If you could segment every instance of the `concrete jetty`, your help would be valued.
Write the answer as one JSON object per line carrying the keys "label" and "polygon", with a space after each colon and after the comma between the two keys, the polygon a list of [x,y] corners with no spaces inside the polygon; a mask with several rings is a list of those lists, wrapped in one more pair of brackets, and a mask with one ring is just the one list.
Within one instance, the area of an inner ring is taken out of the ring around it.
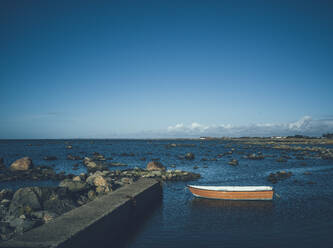
{"label": "concrete jetty", "polygon": [[116,243],[118,238],[125,234],[137,220],[151,210],[154,205],[161,201],[162,192],[162,188],[159,182],[153,179],[141,179],[134,183],[123,187],[119,189],[60,216],[51,222],[31,230],[6,242],[0,242],[0,247],[40,248],[89,247],[117,247]]}

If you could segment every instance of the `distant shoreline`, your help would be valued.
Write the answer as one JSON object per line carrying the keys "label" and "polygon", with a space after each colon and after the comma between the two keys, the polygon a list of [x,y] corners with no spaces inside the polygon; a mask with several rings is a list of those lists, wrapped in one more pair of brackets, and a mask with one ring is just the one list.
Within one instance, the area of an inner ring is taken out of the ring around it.
{"label": "distant shoreline", "polygon": [[320,137],[303,137],[299,138],[299,137],[288,136],[286,137],[282,136],[280,137],[198,137],[188,138],[190,137],[184,138],[179,137],[173,138],[39,138],[17,139],[0,139],[0,143],[2,141],[39,141],[43,140],[48,141],[48,140],[53,141],[70,141],[83,140],[81,141],[88,140],[128,140],[163,140],[329,140],[328,138]]}

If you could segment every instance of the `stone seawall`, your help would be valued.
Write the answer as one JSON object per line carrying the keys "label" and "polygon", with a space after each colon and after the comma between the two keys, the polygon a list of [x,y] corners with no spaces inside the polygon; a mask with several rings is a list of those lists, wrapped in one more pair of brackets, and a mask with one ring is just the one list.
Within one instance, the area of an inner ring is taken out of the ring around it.
{"label": "stone seawall", "polygon": [[53,221],[31,230],[11,240],[0,243],[0,247],[19,247],[23,248],[30,247],[50,248],[85,247],[117,247],[118,240],[125,235],[128,230],[133,229],[133,225],[137,225],[137,220],[151,211],[152,207],[161,201],[162,195],[162,188],[159,182],[153,179],[141,179],[134,183],[123,187],[115,191],[64,214]]}

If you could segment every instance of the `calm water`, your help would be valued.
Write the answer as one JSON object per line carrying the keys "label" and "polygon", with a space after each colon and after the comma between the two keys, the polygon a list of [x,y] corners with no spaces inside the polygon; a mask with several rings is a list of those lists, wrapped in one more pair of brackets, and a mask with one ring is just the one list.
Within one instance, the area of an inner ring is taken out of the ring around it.
{"label": "calm water", "polygon": [[[168,167],[174,164],[178,169],[199,172],[202,176],[201,180],[189,183],[196,184],[219,185],[272,185],[266,180],[267,174],[280,170],[293,171],[293,176],[274,185],[275,191],[281,196],[270,202],[223,201],[192,198],[191,194],[185,189],[186,183],[180,182],[172,182],[164,183],[164,191],[163,204],[156,209],[124,246],[132,248],[147,247],[249,247],[329,247],[333,241],[333,161],[309,158],[306,157],[304,161],[291,159],[286,163],[279,163],[274,160],[284,152],[253,146],[249,149],[242,145],[226,142],[222,143],[217,141],[185,141],[175,140],[171,141],[123,140],[109,140],[41,141],[0,141],[0,157],[4,158],[6,164],[10,164],[14,160],[23,156],[30,156],[37,165],[53,165],[57,171],[65,171],[69,173],[78,174],[86,171],[82,165],[77,171],[72,171],[72,165],[80,161],[66,161],[67,154],[83,156],[91,156],[93,152],[98,152],[108,157],[112,157],[114,162],[121,162],[129,165],[123,169],[137,167],[145,167],[149,160],[159,158],[162,163]],[[253,161],[241,158],[243,153],[259,152],[272,156],[260,161]],[[216,161],[202,162],[200,158],[214,158],[217,154],[229,151],[231,147],[235,149],[234,154],[220,158]],[[187,152],[193,152],[197,158],[193,161],[180,160],[176,157]],[[32,182],[22,182],[20,183],[1,183],[0,188],[24,186]],[[172,143],[183,144],[195,144],[195,147],[186,147],[166,148],[166,144]],[[233,167],[226,163],[232,158],[239,159],[239,166]],[[43,161],[45,155],[58,156],[58,161]],[[134,156],[121,156],[123,152],[136,154]],[[74,148],[70,150],[65,148],[67,144],[71,144]],[[43,182],[44,185],[54,184],[57,182]],[[304,175],[303,172],[311,172],[311,175]],[[294,157],[295,153],[291,152],[287,154]],[[200,167],[193,170],[194,164]],[[147,160],[141,161],[144,156]]]}

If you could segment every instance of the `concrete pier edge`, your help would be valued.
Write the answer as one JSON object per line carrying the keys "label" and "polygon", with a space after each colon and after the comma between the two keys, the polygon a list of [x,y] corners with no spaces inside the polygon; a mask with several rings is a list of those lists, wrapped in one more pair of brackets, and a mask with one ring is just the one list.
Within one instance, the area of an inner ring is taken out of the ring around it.
{"label": "concrete pier edge", "polygon": [[[51,248],[74,247],[87,247],[99,241],[101,237],[107,236],[111,243],[120,235],[124,232],[125,227],[149,210],[152,206],[161,200],[162,196],[162,187],[160,183],[153,179],[143,178],[132,184],[128,185],[77,208],[65,213],[49,223],[43,225],[26,232],[8,241],[0,242],[0,247],[5,248],[19,248]],[[108,247],[113,247],[109,243]]]}

